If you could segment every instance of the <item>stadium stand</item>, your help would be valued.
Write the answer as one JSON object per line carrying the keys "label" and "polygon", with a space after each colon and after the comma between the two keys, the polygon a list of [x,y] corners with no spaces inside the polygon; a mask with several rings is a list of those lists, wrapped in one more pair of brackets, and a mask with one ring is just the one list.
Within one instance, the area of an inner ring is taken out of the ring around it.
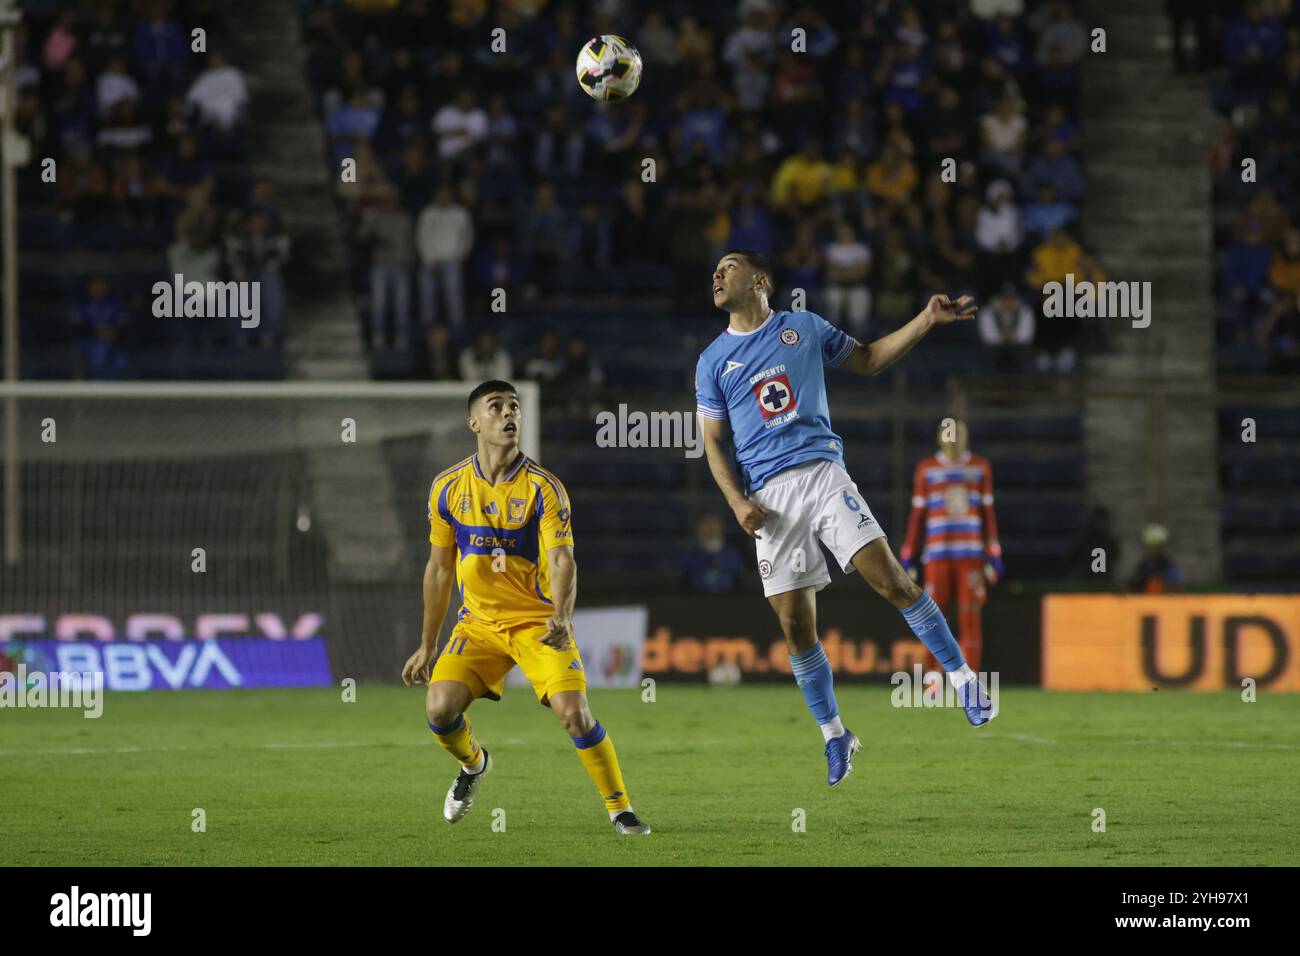
{"label": "stadium stand", "polygon": [[[18,71],[17,128],[35,159],[20,171],[19,241],[23,355],[24,378],[172,379],[281,377],[282,307],[275,298],[287,249],[271,191],[252,177],[246,89],[239,66],[226,62],[214,26],[226,22],[221,3],[152,1],[138,4],[47,2],[28,4],[19,46],[25,57]],[[204,326],[153,316],[153,284],[178,272],[198,281],[253,278],[262,280],[264,323],[256,332],[215,336]],[[205,56],[194,52],[192,28],[204,29]]]}
{"label": "stadium stand", "polygon": [[[1300,127],[1294,114],[1294,101],[1300,90],[1300,12],[1294,4],[1238,3],[1215,25],[1226,67],[1211,78],[1212,101],[1223,121],[1214,150],[1215,225],[1219,366],[1223,371],[1293,374],[1300,370],[1300,321],[1297,317],[1297,299],[1300,295],[1300,233],[1295,232],[1300,216]],[[1255,164],[1250,178],[1244,177],[1242,163],[1249,158]]]}
{"label": "stadium stand", "polygon": [[[891,406],[933,404],[934,416],[854,422],[847,411],[836,411],[860,481],[889,496],[896,476],[882,464],[904,427],[908,462],[927,453],[944,395],[954,375],[1070,376],[1090,343],[1063,338],[1061,328],[1031,327],[1039,288],[1088,256],[1079,240],[1085,195],[1077,107],[1083,29],[1068,2],[1018,14],[953,5],[938,12],[900,4],[797,4],[782,18],[771,3],[748,1],[732,5],[620,3],[592,8],[569,4],[504,3],[494,10],[511,37],[509,54],[466,61],[454,39],[485,23],[485,4],[405,5],[395,15],[375,19],[336,3],[303,2],[303,32],[330,164],[356,156],[359,187],[339,200],[351,249],[358,330],[368,339],[372,375],[382,378],[455,374],[457,357],[489,322],[499,330],[516,375],[531,367],[566,398],[547,403],[546,454],[590,516],[584,538],[600,569],[672,575],[696,512],[719,507],[701,462],[594,447],[592,413],[596,407],[688,408],[695,357],[720,328],[702,295],[710,265],[730,247],[755,247],[777,260],[781,306],[800,287],[810,307],[862,337],[883,334],[918,310],[931,292],[1007,293],[1007,312],[1025,305],[1031,328],[1013,340],[1005,325],[954,329],[919,359],[869,385],[837,377],[838,406],[907,389]],[[1081,413],[1036,408],[1030,400],[1014,437],[993,448],[1016,543],[1025,532],[1024,572],[1057,575],[1065,569],[1058,493],[1082,495]],[[610,108],[592,107],[572,84],[571,57],[583,38],[628,24],[646,62],[645,95]],[[666,482],[692,489],[679,514],[648,506]],[[808,57],[782,56],[794,24],[808,25]],[[944,156],[967,156],[954,190],[936,173]],[[508,324],[489,311],[491,289],[509,287]],[[543,349],[544,330],[568,341],[553,359]],[[642,159],[655,159],[655,181],[641,180]],[[1023,438],[1059,426],[1048,445]],[[923,108],[952,121],[918,123]]]}
{"label": "stadium stand", "polygon": [[[780,307],[800,288],[809,307],[864,338],[878,336],[915,313],[933,291],[978,294],[986,316],[932,338],[915,358],[869,383],[833,375],[836,415],[854,469],[888,528],[902,529],[907,479],[943,415],[963,410],[975,445],[995,463],[1010,571],[1033,579],[1065,574],[1083,513],[1087,474],[1082,402],[1069,388],[1103,340],[1036,319],[1042,283],[1070,271],[1101,277],[1089,243],[1078,82],[1087,33],[1073,4],[783,4],[614,3],[406,3],[378,18],[331,0],[260,4],[246,28],[207,38],[234,65],[216,67],[250,94],[230,131],[216,129],[193,92],[213,60],[186,52],[191,26],[226,23],[220,3],[145,3],[140,5],[35,4],[27,23],[19,127],[69,174],[60,192],[39,186],[39,168],[29,164],[22,183],[23,373],[28,377],[312,377],[304,357],[345,355],[353,339],[373,378],[451,378],[500,364],[543,383],[546,462],[569,478],[594,568],[646,567],[670,581],[696,518],[721,506],[701,460],[591,445],[594,411],[620,406],[689,412],[695,357],[721,327],[702,295],[709,267],[727,247],[755,247],[777,260]],[[193,327],[149,317],[147,290],[177,264],[221,278],[284,272],[286,315],[256,342],[202,338]],[[586,35],[617,30],[633,35],[646,61],[645,91],[681,90],[604,108],[583,98],[573,82],[572,56]],[[464,57],[465,41],[490,15],[511,33],[508,55]],[[298,103],[294,69],[311,92],[315,130],[273,111]],[[650,504],[665,482],[685,485],[680,514],[658,515]],[[270,58],[263,41],[294,15],[299,44]],[[117,113],[100,115],[98,89],[140,91]],[[796,22],[807,29],[807,57],[781,56]],[[945,156],[961,157],[955,186],[936,172]],[[510,289],[507,322],[490,309],[497,287]],[[339,307],[352,313],[342,328],[321,318]],[[344,160],[356,160],[355,182],[337,173]],[[641,179],[642,159],[655,160],[655,181]],[[993,385],[1000,398],[979,399],[980,385]],[[341,251],[328,241],[341,223]]]}
{"label": "stadium stand", "polygon": [[[1295,579],[1300,560],[1296,545],[1297,514],[1294,491],[1300,479],[1300,388],[1295,384],[1300,364],[1300,131],[1294,108],[1300,93],[1300,3],[1235,2],[1208,21],[1205,66],[1218,67],[1208,74],[1208,85],[1220,122],[1212,146],[1217,358],[1220,398],[1218,409],[1222,532],[1225,576],[1252,585]],[[1255,423],[1257,442],[1242,442],[1247,420]]]}

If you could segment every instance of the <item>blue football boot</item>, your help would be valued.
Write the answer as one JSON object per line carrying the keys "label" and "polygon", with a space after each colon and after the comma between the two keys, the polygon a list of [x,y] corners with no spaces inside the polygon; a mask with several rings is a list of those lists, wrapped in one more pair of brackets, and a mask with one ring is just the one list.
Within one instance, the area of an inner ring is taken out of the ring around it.
{"label": "blue football boot", "polygon": [[853,770],[851,759],[861,748],[861,743],[858,737],[846,728],[843,735],[827,740],[824,752],[828,763],[828,785],[835,788]]}
{"label": "blue football boot", "polygon": [[968,682],[957,690],[959,700],[971,725],[977,727],[984,725],[995,716],[994,704],[980,681],[976,678]]}

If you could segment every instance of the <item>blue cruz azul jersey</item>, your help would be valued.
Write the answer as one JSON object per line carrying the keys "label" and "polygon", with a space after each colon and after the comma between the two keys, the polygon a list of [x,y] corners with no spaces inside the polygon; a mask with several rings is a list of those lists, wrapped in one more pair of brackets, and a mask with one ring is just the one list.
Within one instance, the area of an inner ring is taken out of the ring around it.
{"label": "blue cruz azul jersey", "polygon": [[775,311],[756,330],[742,334],[728,328],[701,353],[696,372],[697,415],[730,422],[736,457],[744,478],[746,495],[759,489],[776,474],[807,461],[822,459],[844,465],[841,439],[832,431],[824,379],[824,364],[838,366],[848,358],[856,341],[815,313]]}

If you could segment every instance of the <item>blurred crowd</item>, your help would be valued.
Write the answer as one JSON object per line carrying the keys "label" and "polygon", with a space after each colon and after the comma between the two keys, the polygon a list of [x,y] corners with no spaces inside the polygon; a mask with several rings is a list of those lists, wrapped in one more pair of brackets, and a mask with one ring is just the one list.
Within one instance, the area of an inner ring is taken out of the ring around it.
{"label": "blurred crowd", "polygon": [[[1186,56],[1188,69],[1222,66],[1210,79],[1213,102],[1224,119],[1210,154],[1215,174],[1218,342],[1229,369],[1300,373],[1300,108],[1300,3],[1295,0],[1239,0],[1230,4],[1170,3],[1174,7],[1192,7],[1201,56]],[[1254,163],[1248,179],[1242,167],[1247,158]]]}
{"label": "blurred crowd", "polygon": [[[250,140],[247,87],[241,69],[227,61],[216,37],[206,34],[197,42],[192,27],[211,28],[213,2],[33,0],[24,4],[24,22],[19,31],[15,123],[24,153],[36,159],[19,171],[22,208],[20,243],[37,255],[24,284],[24,340],[76,339],[79,375],[111,379],[133,374],[132,348],[148,344],[158,329],[149,323],[151,283],[182,273],[186,281],[261,280],[262,325],[251,336],[194,322],[184,328],[197,340],[221,335],[241,345],[278,343],[285,299],[279,273],[290,252],[269,182],[254,182],[249,174]],[[67,257],[82,252],[112,254],[98,259],[104,267],[84,276],[68,270]],[[131,253],[165,255],[166,268],[131,272]]]}
{"label": "blurred crowd", "polygon": [[[1088,36],[1072,3],[986,0],[925,4],[880,0],[809,3],[751,0],[704,4],[672,0],[608,0],[581,4],[559,0],[405,0],[390,14],[375,18],[326,0],[302,0],[310,68],[336,162],[355,157],[358,181],[338,187],[361,263],[355,282],[368,305],[365,321],[371,346],[428,352],[435,340],[466,348],[490,319],[492,289],[520,290],[526,300],[582,292],[589,277],[641,265],[666,267],[677,314],[706,314],[708,268],[729,248],[756,248],[779,263],[778,288],[806,290],[807,306],[862,337],[882,333],[912,315],[930,292],[970,292],[998,302],[978,328],[1004,370],[1073,368],[1079,346],[1076,323],[1037,324],[1041,286],[1070,272],[1100,276],[1078,232],[1085,189],[1079,153],[1078,86]],[[573,61],[586,37],[607,32],[627,36],[645,59],[642,89],[625,103],[597,104],[580,94]],[[493,53],[482,41],[496,25],[506,29],[507,49]]]}
{"label": "blurred crowd", "polygon": [[[356,181],[338,183],[370,347],[409,353],[420,374],[455,378],[495,351],[494,290],[507,289],[525,302],[562,302],[591,290],[667,293],[676,315],[707,315],[707,267],[729,248],[757,248],[777,262],[781,306],[797,287],[810,307],[862,338],[881,334],[912,314],[930,292],[973,292],[984,301],[976,331],[1002,372],[1074,369],[1087,325],[1039,322],[1041,287],[1066,275],[1104,277],[1080,230],[1085,202],[1078,106],[1079,68],[1089,37],[1074,5],[1066,0],[954,0],[925,4],[895,0],[731,0],[708,5],[680,0],[403,0],[384,15],[365,14],[342,0],[299,0],[308,65],[333,163],[356,159]],[[193,27],[222,22],[220,0],[28,0],[19,34],[15,117],[20,153],[57,162],[57,181],[44,183],[40,161],[20,170],[24,264],[24,342],[77,340],[77,374],[106,378],[133,375],[132,351],[171,337],[280,347],[290,246],[270,180],[252,177],[248,82],[214,34],[195,52]],[[1205,72],[1223,124],[1213,141],[1218,337],[1224,362],[1251,369],[1300,371],[1300,0],[1167,0],[1177,70]],[[262,283],[262,325],[251,333],[192,324],[177,332],[147,321],[151,282],[177,273],[198,281],[256,279]],[[642,89],[627,102],[603,105],[580,94],[572,63],[584,39],[600,32],[620,32],[637,45],[646,63]],[[601,377],[582,335],[566,335],[556,348],[593,389]],[[81,251],[116,255],[93,269],[63,269],[67,256]],[[515,375],[531,360],[550,366],[537,332],[526,354],[509,353]],[[500,26],[507,48],[494,52],[482,39]],[[153,254],[156,265],[130,267],[132,252]]]}

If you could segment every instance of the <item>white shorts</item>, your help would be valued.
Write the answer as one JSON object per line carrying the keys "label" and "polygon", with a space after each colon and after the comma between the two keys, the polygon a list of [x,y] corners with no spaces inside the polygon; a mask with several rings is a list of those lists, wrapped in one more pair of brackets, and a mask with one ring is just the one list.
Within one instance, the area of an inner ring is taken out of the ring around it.
{"label": "white shorts", "polygon": [[846,470],[830,460],[816,460],[782,471],[750,497],[769,512],[755,545],[765,597],[813,585],[818,591],[830,582],[830,575],[818,541],[825,544],[845,572],[852,570],[851,559],[863,546],[885,535]]}

